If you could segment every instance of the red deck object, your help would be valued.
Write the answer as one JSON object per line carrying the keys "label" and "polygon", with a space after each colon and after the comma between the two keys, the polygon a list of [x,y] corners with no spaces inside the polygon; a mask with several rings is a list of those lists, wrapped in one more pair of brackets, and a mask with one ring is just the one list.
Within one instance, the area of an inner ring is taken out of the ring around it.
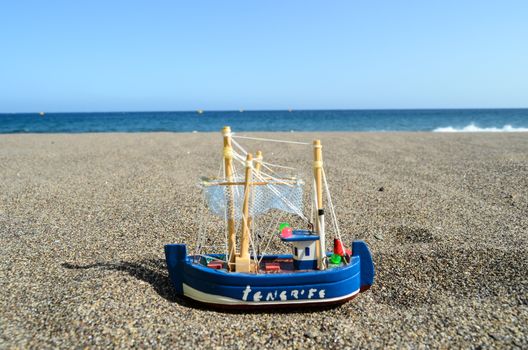
{"label": "red deck object", "polygon": [[265,263],[265,271],[268,272],[280,272],[281,268],[279,263]]}
{"label": "red deck object", "polygon": [[208,263],[207,262],[207,267],[215,269],[222,269],[223,267],[223,263],[220,261],[212,261]]}
{"label": "red deck object", "polygon": [[289,227],[284,227],[281,232],[281,237],[284,238],[288,238],[292,236],[292,229]]}
{"label": "red deck object", "polygon": [[345,254],[345,249],[342,243],[339,239],[335,238],[334,239],[334,253],[340,256],[344,256]]}

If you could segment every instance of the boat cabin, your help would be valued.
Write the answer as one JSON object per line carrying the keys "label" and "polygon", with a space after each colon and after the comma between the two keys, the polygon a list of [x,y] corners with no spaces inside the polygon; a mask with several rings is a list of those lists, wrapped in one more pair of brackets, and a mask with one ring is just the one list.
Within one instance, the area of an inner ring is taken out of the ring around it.
{"label": "boat cabin", "polygon": [[293,266],[295,270],[303,270],[316,269],[317,267],[316,242],[321,238],[310,230],[293,230],[291,235],[286,236],[282,235],[280,236],[282,241],[292,244]]}

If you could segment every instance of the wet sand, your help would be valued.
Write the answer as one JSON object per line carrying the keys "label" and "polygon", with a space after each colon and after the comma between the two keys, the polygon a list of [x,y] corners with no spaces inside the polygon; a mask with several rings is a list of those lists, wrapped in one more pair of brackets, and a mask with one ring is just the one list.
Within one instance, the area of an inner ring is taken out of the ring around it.
{"label": "wet sand", "polygon": [[[345,242],[363,238],[369,245],[374,257],[377,276],[372,289],[340,307],[320,311],[229,313],[206,310],[176,296],[169,285],[163,254],[164,243],[194,243],[201,198],[196,184],[199,176],[217,174],[221,152],[221,134],[156,134],[0,135],[0,348],[88,347],[261,348],[454,347],[474,348],[509,347],[528,347],[528,134],[338,133],[318,134],[324,145],[325,165]],[[311,149],[303,146],[265,144],[264,156],[272,163],[311,166]],[[311,141],[316,134],[257,134],[255,135]],[[257,143],[243,142],[254,148]]]}

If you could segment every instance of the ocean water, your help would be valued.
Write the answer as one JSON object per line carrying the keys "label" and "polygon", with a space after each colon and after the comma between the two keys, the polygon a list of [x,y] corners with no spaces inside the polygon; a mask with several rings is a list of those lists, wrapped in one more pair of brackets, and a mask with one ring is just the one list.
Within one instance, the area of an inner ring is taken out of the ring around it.
{"label": "ocean water", "polygon": [[528,109],[434,109],[429,110],[364,110],[256,111],[205,111],[201,114],[197,112],[120,112],[98,113],[48,113],[0,114],[0,133],[72,133],[95,132],[205,132],[218,131],[225,125],[229,125],[236,131],[359,131],[365,132],[376,131],[469,132],[528,132]]}

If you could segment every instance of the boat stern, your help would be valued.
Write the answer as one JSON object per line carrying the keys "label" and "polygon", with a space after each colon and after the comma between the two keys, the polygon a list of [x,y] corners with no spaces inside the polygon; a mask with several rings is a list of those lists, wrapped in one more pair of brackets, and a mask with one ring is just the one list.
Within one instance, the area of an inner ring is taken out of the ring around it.
{"label": "boat stern", "polygon": [[364,291],[370,288],[374,281],[374,277],[375,273],[374,270],[374,266],[371,254],[367,244],[363,241],[357,241],[352,242],[352,252],[353,256],[358,256],[360,260],[360,290]]}

